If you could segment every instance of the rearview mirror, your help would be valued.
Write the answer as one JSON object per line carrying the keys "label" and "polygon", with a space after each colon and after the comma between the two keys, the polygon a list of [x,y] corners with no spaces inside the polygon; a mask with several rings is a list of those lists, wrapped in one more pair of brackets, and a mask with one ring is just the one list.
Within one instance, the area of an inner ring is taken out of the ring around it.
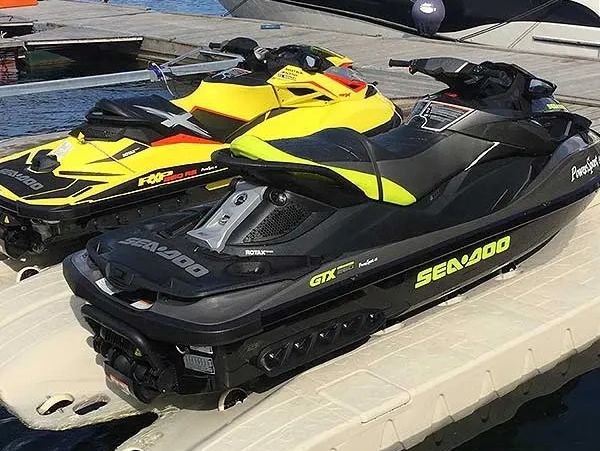
{"label": "rearview mirror", "polygon": [[307,71],[315,71],[319,69],[321,65],[321,61],[319,57],[318,56],[310,55],[305,55],[303,62],[303,69]]}

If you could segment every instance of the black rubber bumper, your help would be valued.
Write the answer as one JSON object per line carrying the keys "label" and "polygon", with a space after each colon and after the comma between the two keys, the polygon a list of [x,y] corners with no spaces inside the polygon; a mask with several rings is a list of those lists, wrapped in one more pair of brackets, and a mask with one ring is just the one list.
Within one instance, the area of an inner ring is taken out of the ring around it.
{"label": "black rubber bumper", "polygon": [[177,317],[181,309],[174,305],[172,309],[173,316],[157,314],[151,310],[137,310],[116,296],[111,296],[99,289],[95,282],[103,277],[98,270],[87,267],[84,263],[86,259],[84,250],[66,258],[63,263],[63,274],[68,284],[75,295],[83,299],[102,312],[104,322],[108,318],[124,327],[131,327],[147,338],[155,341],[181,345],[196,345],[219,346],[235,343],[262,332],[262,315],[257,311],[243,317],[234,319],[218,324],[199,324]]}

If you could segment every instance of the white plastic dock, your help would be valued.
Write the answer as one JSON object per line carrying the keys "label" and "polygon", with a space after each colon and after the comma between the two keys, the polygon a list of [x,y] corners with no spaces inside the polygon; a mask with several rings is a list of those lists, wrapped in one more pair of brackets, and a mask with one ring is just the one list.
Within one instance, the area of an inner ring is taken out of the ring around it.
{"label": "white plastic dock", "polygon": [[[402,450],[414,446],[439,429],[472,413],[476,409],[513,390],[521,383],[592,345],[600,336],[600,277],[597,270],[600,259],[600,197],[577,220],[558,235],[547,247],[526,262],[512,279],[491,281],[474,290],[457,304],[437,307],[395,329],[379,334],[359,349],[310,370],[266,394],[252,394],[246,402],[225,412],[206,410],[200,398],[178,399],[178,406],[154,406],[160,414],[158,421],[121,446],[120,450],[198,450],[215,451],[292,450],[339,451]],[[130,415],[139,409],[105,387],[103,371],[89,343],[89,334],[74,315],[81,301],[71,295],[56,268],[0,293],[0,396],[9,409],[33,428],[64,429]],[[44,417],[37,410],[49,396],[72,399],[73,404]],[[72,409],[90,401],[105,400],[108,405],[85,415],[77,415]]]}
{"label": "white plastic dock", "polygon": [[[455,304],[437,307],[377,336],[358,349],[300,375],[268,393],[251,395],[244,403],[224,412],[207,410],[212,401],[200,398],[175,398],[150,407],[138,405],[107,388],[101,365],[89,342],[90,335],[79,319],[78,309],[82,301],[72,296],[57,267],[14,287],[16,263],[0,262],[0,319],[0,402],[32,428],[62,430],[129,416],[150,409],[159,413],[158,421],[119,447],[128,451],[192,450],[221,451],[398,451],[414,446],[436,431],[514,389],[518,385],[592,345],[600,336],[600,196],[577,220],[520,268],[513,279],[487,282]],[[356,56],[359,66],[368,67],[367,75],[381,80],[381,91],[396,98],[417,96],[434,89],[427,79],[384,69],[388,57],[409,58],[442,54],[477,60],[489,59],[513,61],[558,82],[561,94],[580,103],[572,108],[600,123],[600,82],[598,61],[520,53],[471,46],[403,39],[400,35],[370,36],[285,26],[280,30],[263,31],[258,21],[183,16],[56,0],[45,0],[39,7],[21,10],[29,19],[59,25],[96,27],[110,31],[125,28],[144,37],[147,46],[154,39],[175,45],[194,46],[240,34],[252,35],[269,46],[295,41],[320,43]],[[0,143],[0,149],[9,152],[31,143],[30,138]],[[64,407],[44,416],[45,407],[64,400]],[[82,415],[80,408],[99,402],[107,405]]]}

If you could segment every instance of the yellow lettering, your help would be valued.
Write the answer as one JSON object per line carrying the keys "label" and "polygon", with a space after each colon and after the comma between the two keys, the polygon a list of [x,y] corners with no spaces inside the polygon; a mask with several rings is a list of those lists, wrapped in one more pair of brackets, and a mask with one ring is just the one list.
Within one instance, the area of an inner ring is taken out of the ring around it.
{"label": "yellow lettering", "polygon": [[428,268],[420,272],[417,276],[417,283],[415,284],[415,288],[417,289],[422,287],[431,283],[432,279],[432,268]]}
{"label": "yellow lettering", "polygon": [[454,258],[448,262],[447,267],[447,274],[449,275],[461,270],[464,268],[463,266],[458,259]]}
{"label": "yellow lettering", "polygon": [[446,268],[447,264],[448,263],[444,262],[434,266],[433,271],[433,280],[435,281],[440,279],[446,276]]}
{"label": "yellow lettering", "polygon": [[446,262],[440,263],[432,267],[423,270],[417,274],[415,289],[420,288],[440,279],[457,272],[467,267],[475,265],[481,261],[492,257],[509,249],[511,244],[511,239],[509,235],[496,241],[474,249],[465,265],[464,263],[467,259],[468,255],[462,256],[462,261],[457,258],[452,258]]}
{"label": "yellow lettering", "polygon": [[332,269],[316,275],[309,280],[309,285],[314,288],[326,282],[328,282],[336,278],[335,273],[337,268],[333,268],[335,269]]}

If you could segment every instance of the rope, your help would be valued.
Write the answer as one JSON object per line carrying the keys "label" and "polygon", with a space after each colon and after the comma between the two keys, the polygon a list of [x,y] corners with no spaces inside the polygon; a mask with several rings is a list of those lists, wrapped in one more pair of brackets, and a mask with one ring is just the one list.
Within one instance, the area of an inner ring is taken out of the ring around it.
{"label": "rope", "polygon": [[162,79],[166,88],[171,95],[173,97],[177,97],[171,89],[169,85],[167,77],[163,70],[160,66],[153,62],[149,64],[149,70],[150,70],[155,73],[158,79]]}

